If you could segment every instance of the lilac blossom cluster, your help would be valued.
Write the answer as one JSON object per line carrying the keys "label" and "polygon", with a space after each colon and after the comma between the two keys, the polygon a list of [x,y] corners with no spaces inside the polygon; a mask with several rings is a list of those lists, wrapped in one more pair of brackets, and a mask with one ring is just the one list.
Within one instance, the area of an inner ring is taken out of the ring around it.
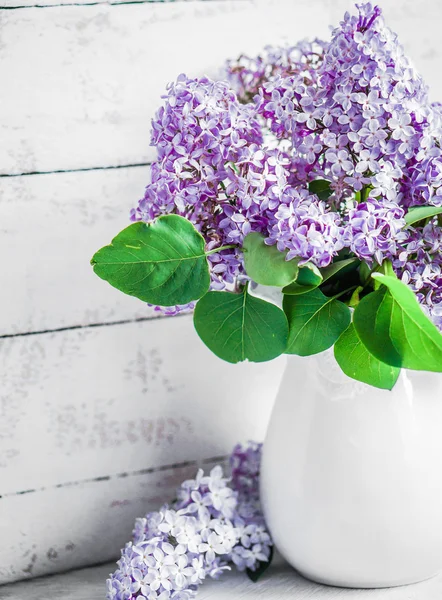
{"label": "lilac blossom cluster", "polygon": [[433,220],[418,230],[414,231],[407,243],[403,245],[403,249],[393,261],[394,268],[403,281],[412,288],[421,304],[438,328],[442,331],[442,239],[441,228]]}
{"label": "lilac blossom cluster", "polygon": [[290,139],[293,154],[300,162],[304,161],[311,177],[324,177],[330,181],[338,199],[352,196],[366,185],[371,187],[371,196],[393,201],[402,199],[402,180],[408,173],[412,162],[420,153],[425,157],[436,142],[433,133],[434,110],[429,106],[426,88],[420,76],[414,71],[397,40],[397,36],[385,26],[379,8],[365,4],[358,5],[359,15],[351,16],[347,13],[339,28],[335,29],[314,76],[309,80],[299,74],[273,79],[263,87],[256,101],[259,113],[267,119],[276,136]]}
{"label": "lilac blossom cluster", "polygon": [[372,199],[362,202],[350,209],[348,213],[348,226],[345,233],[349,248],[360,258],[371,266],[374,258],[381,265],[385,257],[391,257],[396,256],[401,244],[408,240],[408,233],[403,230],[405,225],[404,216],[404,211],[396,202],[385,200]]}
{"label": "lilac blossom cluster", "polygon": [[240,571],[247,569],[253,571],[270,560],[272,543],[265,526],[259,502],[259,470],[262,445],[251,443],[247,447],[236,446],[231,457],[232,475],[230,479],[225,478],[221,466],[215,466],[207,477],[200,469],[195,479],[184,481],[177,493],[177,498],[175,502],[136,520],[132,542],[127,544],[118,563],[118,568],[107,581],[107,600],[186,600],[195,597],[198,588],[207,576],[217,578],[233,564]]}
{"label": "lilac blossom cluster", "polygon": [[[278,138],[291,144],[293,164],[300,182],[320,178],[328,179],[333,195],[330,200],[340,206],[343,213],[344,243],[355,255],[371,265],[374,258],[380,265],[386,258],[391,260],[402,280],[410,285],[438,325],[442,324],[440,257],[441,229],[436,220],[426,226],[405,230],[404,210],[415,205],[442,205],[442,164],[440,142],[442,137],[441,104],[429,104],[426,87],[422,79],[413,69],[394,33],[384,25],[380,9],[369,4],[358,5],[358,17],[347,14],[335,32],[310,82],[296,74],[274,77],[261,87],[255,101],[259,112],[267,121],[272,131]],[[363,189],[368,192],[368,198],[358,203]]]}
{"label": "lilac blossom cluster", "polygon": [[263,53],[255,57],[242,55],[236,60],[229,60],[226,64],[226,76],[232,88],[235,92],[240,102],[245,103],[252,102],[255,96],[262,90],[263,86],[273,79],[287,77],[295,74],[312,80],[323,57],[327,42],[317,39],[311,42],[304,40],[293,46],[277,47],[268,45],[264,49]]}
{"label": "lilac blossom cluster", "polygon": [[[441,304],[439,251],[434,251],[442,236],[438,219],[413,228],[407,227],[404,217],[410,206],[427,205],[442,206],[442,105],[429,103],[426,85],[412,67],[394,33],[385,25],[379,7],[359,3],[356,17],[347,13],[328,44],[317,40],[285,48],[267,48],[262,56],[227,62],[227,83],[181,76],[168,89],[164,104],[152,123],[152,141],[158,156],[152,167],[152,179],[136,209],[132,210],[132,219],[150,222],[160,214],[177,213],[189,219],[205,237],[207,250],[224,249],[209,256],[212,290],[231,288],[246,278],[241,249],[244,237],[251,232],[262,233],[268,245],[275,245],[290,260],[295,258],[324,268],[344,249],[371,266],[389,259],[400,277],[411,286],[436,322],[440,323]],[[330,196],[324,201],[309,190],[309,184],[318,178],[329,182]],[[189,306],[160,309],[173,313]]]}
{"label": "lilac blossom cluster", "polygon": [[[175,83],[169,85],[164,104],[153,119],[151,144],[157,148],[157,159],[151,170],[151,181],[137,207],[131,213],[132,220],[150,222],[162,214],[176,213],[190,220],[206,239],[208,250],[229,244],[218,223],[224,219],[224,210],[233,204],[230,180],[235,181],[237,171],[245,168],[263,142],[261,127],[256,118],[254,106],[241,105],[227,83],[211,81],[207,78],[191,79],[181,74]],[[212,289],[222,289],[227,284],[234,284],[236,278],[243,270],[239,249],[230,248],[210,256],[212,281]]]}

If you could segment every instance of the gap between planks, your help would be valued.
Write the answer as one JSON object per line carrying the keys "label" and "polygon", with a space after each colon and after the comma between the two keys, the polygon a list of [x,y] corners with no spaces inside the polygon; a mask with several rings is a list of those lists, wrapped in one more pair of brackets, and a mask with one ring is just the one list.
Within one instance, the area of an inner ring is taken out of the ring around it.
{"label": "gap between planks", "polygon": [[[152,161],[149,162],[139,163],[118,165],[104,166],[86,167],[74,169],[64,169],[45,171],[33,171],[18,173],[0,173],[0,178],[24,177],[36,175],[44,175],[63,174],[96,171],[110,170],[143,167],[148,167],[152,165]],[[132,2],[135,4],[140,4],[140,2]],[[62,6],[73,6],[71,5],[59,5]],[[188,0],[179,0],[183,2]],[[46,8],[45,6],[41,6],[41,8]],[[77,6],[83,6],[82,4]],[[1,6],[0,10],[2,10]]]}
{"label": "gap between planks", "polygon": [[[93,323],[82,325],[80,324],[55,328],[48,328],[39,330],[5,334],[0,334],[0,340],[4,339],[56,333],[83,329],[96,328],[137,323],[142,323],[148,321],[155,320],[164,316],[159,313],[146,317],[140,317],[132,319],[122,319],[114,321]],[[50,175],[111,170],[136,168],[141,167],[145,168],[151,166],[151,162],[142,163],[121,165],[95,167],[61,170],[28,172],[17,174],[0,174],[0,178],[11,178],[24,177],[36,175]],[[183,316],[189,313],[180,313],[174,316]],[[178,0],[181,1],[188,1],[186,0]]]}
{"label": "gap between planks", "polygon": [[[163,316],[159,313],[148,317],[141,317],[133,319],[129,319],[81,325],[74,325],[57,328],[24,332],[5,334],[0,335],[0,340],[19,337],[23,337],[55,333],[75,330],[84,329],[97,328],[145,322],[159,319],[160,318],[168,318],[167,314]],[[172,316],[176,317],[182,317],[189,314],[188,312],[182,312]]]}
{"label": "gap between planks", "polygon": [[110,475],[69,482],[32,489],[13,492],[9,492],[0,496],[0,499],[10,497],[40,492],[68,487],[72,487],[89,483],[96,483],[124,478],[151,474],[164,471],[214,463],[223,463],[228,459],[228,455],[222,455],[196,460],[192,460],[142,469],[129,472],[118,473],[114,475]]}
{"label": "gap between planks", "polygon": [[[36,4],[28,5],[6,6],[0,6],[0,10],[14,10],[34,8],[56,8],[61,7],[84,6],[95,6],[100,5],[117,6],[122,5],[145,4],[167,4],[173,2],[184,2],[195,1],[195,0],[107,0],[109,1],[81,2],[60,3],[52,4]],[[220,1],[218,0],[196,0],[196,1],[200,2]],[[246,1],[248,0],[236,0],[237,2]]]}

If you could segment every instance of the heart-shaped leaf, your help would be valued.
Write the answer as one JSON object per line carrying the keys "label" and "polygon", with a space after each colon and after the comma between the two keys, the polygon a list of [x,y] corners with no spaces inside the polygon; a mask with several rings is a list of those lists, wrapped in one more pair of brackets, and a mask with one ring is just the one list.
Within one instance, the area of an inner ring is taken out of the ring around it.
{"label": "heart-shaped leaf", "polygon": [[290,283],[295,280],[298,274],[298,259],[286,260],[286,252],[280,252],[274,244],[270,246],[264,243],[265,237],[256,232],[252,232],[245,237],[243,245],[245,269],[248,276],[257,283],[264,285],[282,287]]}
{"label": "heart-shaped leaf", "polygon": [[286,317],[283,311],[274,305],[258,298],[252,296],[245,291],[240,294],[213,291],[208,293],[197,303],[194,313],[194,323],[196,331],[202,340],[214,354],[228,362],[235,363],[246,360],[254,362],[261,362],[271,360],[284,352],[286,347],[288,335],[288,326]]}
{"label": "heart-shaped leaf", "polygon": [[308,263],[299,268],[298,276],[295,281],[289,285],[283,288],[283,294],[294,295],[307,293],[318,287],[321,284],[323,280],[321,272],[316,266],[311,263]]}
{"label": "heart-shaped leaf", "polygon": [[380,361],[371,354],[360,340],[353,323],[351,323],[348,328],[344,331],[335,344],[334,349],[334,354],[337,361],[342,370],[347,376],[375,387],[390,390],[394,387],[400,373],[400,369],[386,364]]}
{"label": "heart-shaped leaf", "polygon": [[153,224],[135,223],[122,231],[113,239],[111,244],[99,250],[92,259],[91,263],[96,274],[124,293],[134,296],[146,302],[163,306],[170,306],[178,304],[185,304],[204,295],[209,287],[210,279],[204,239],[188,220],[177,215],[160,216]]}
{"label": "heart-shaped leaf", "polygon": [[286,353],[304,356],[315,354],[323,351],[332,346],[350,323],[351,317],[349,309],[345,304],[334,298],[327,298],[318,288],[311,292],[301,295],[284,296],[283,307],[289,322],[289,338]]}
{"label": "heart-shaped leaf", "polygon": [[434,216],[438,214],[442,214],[442,207],[430,206],[417,206],[415,207],[411,207],[407,213],[404,218],[408,226],[420,221]]}
{"label": "heart-shaped leaf", "polygon": [[330,182],[326,180],[319,179],[310,182],[308,186],[310,192],[316,194],[320,200],[324,201],[328,199],[332,193],[330,186]]}
{"label": "heart-shaped leaf", "polygon": [[383,362],[393,366],[426,371],[442,372],[442,336],[436,327],[424,313],[411,289],[397,278],[376,273],[371,276],[383,285],[380,289],[366,296],[355,309],[354,318],[354,324],[358,335],[371,354]]}

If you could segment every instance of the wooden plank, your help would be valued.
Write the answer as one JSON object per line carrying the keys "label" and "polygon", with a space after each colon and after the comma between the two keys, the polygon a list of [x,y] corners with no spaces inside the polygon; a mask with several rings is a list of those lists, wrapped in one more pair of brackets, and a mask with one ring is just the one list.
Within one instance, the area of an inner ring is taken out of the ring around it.
{"label": "wooden plank", "polygon": [[[144,515],[149,510],[153,510],[173,497],[177,486],[184,480],[195,476],[197,465],[190,465],[186,467],[165,469],[152,473],[68,485],[46,489],[38,492],[0,498],[0,528],[2,542],[0,546],[0,584],[116,559],[120,549],[130,539],[135,517]],[[201,465],[210,469],[211,463]],[[0,586],[0,598],[4,597]]]}
{"label": "wooden plank", "polygon": [[171,489],[184,474],[167,466],[228,455],[235,443],[249,439],[263,439],[266,425],[285,362],[283,359],[262,365],[253,364],[231,365],[219,360],[206,349],[194,331],[191,316],[185,316],[145,322],[10,338],[0,340],[0,360],[2,376],[0,405],[0,583],[103,561],[112,557],[127,537],[134,518],[171,497]]}
{"label": "wooden plank", "polygon": [[[442,81],[439,75],[442,52],[439,42],[440,30],[440,25],[442,18],[442,3],[431,0],[399,0],[384,0],[379,3],[382,9],[386,23],[399,37],[399,41],[403,45],[408,56],[430,87],[430,97],[432,101],[440,101],[442,97]],[[334,26],[338,25],[346,10],[355,13],[354,0],[336,0],[332,6],[332,21]]]}
{"label": "wooden plank", "polygon": [[148,468],[225,454],[237,441],[252,438],[262,439],[285,362],[284,358],[269,363],[232,365],[221,361],[207,350],[194,331],[191,315],[160,320],[5,339],[0,341],[0,355],[2,378],[0,432],[0,496],[62,484],[134,472]]}
{"label": "wooden plank", "polygon": [[[306,580],[287,565],[278,555],[266,575],[257,583],[251,583],[244,573],[233,572],[224,574],[218,582],[207,578],[198,592],[197,600],[408,600],[436,600],[442,596],[442,575],[421,583],[404,587],[373,590],[361,590],[334,588],[315,584]],[[7,586],[0,588],[2,600],[43,600],[63,598],[63,600],[103,600],[105,593],[105,581],[109,573],[115,569],[114,564],[110,563],[96,567]]]}
{"label": "wooden plank", "polygon": [[137,299],[122,294],[95,276],[89,262],[94,252],[107,243],[123,228],[129,224],[129,210],[143,194],[149,175],[149,167],[139,167],[127,169],[103,170],[86,172],[4,178],[0,179],[0,266],[2,285],[0,300],[0,335],[39,331],[75,325],[83,325],[152,316],[155,312]]}
{"label": "wooden plank", "polygon": [[0,172],[5,174],[145,163],[154,157],[153,149],[149,147],[150,120],[160,104],[166,84],[182,72],[195,76],[205,74],[216,75],[227,57],[234,57],[242,51],[257,52],[266,44],[327,34],[330,0],[271,0],[256,3],[246,0],[127,4],[123,5],[67,6],[51,8],[34,8],[0,11],[2,42],[0,48],[0,78],[8,83],[0,91]]}

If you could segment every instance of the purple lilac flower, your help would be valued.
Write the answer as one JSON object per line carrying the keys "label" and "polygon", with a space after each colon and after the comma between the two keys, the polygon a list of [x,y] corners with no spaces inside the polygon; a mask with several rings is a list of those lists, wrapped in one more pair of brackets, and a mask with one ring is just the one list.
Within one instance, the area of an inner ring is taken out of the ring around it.
{"label": "purple lilac flower", "polygon": [[259,481],[262,445],[250,441],[247,445],[243,446],[239,444],[235,447],[230,458],[230,462],[232,477],[232,484],[238,495],[238,505],[237,516],[234,522],[237,530],[239,541],[232,553],[232,560],[239,570],[251,569],[255,570],[258,564],[269,560],[272,544],[270,536],[266,528],[260,502],[259,487]]}
{"label": "purple lilac flower", "polygon": [[317,196],[310,194],[305,188],[291,189],[287,190],[278,207],[269,217],[269,236],[265,243],[272,244],[276,243],[278,250],[287,252],[287,260],[297,257],[301,257],[300,265],[309,261],[320,267],[326,267],[344,246],[343,235],[344,231],[339,214],[330,210],[325,203],[318,200]]}
{"label": "purple lilac flower", "polygon": [[405,225],[404,210],[394,202],[369,198],[366,202],[360,203],[349,211],[347,229],[345,234],[349,246],[356,256],[371,266],[374,259],[380,264],[387,258],[396,255],[400,244],[406,241],[409,234],[403,230]]}
{"label": "purple lilac flower", "polygon": [[410,205],[433,205],[438,207],[442,206],[442,157],[438,156],[431,156],[421,161],[416,163],[413,168],[410,168],[408,173],[411,177],[411,182],[409,188],[409,201]]}
{"label": "purple lilac flower", "polygon": [[231,87],[236,93],[240,101],[244,103],[251,102],[262,89],[263,85],[277,78],[295,74],[303,75],[310,78],[317,69],[322,60],[326,42],[317,39],[311,42],[307,40],[302,41],[294,46],[277,47],[273,46],[266,46],[262,54],[256,57],[249,57],[243,54],[236,60],[228,60],[226,66],[226,77]]}
{"label": "purple lilac flower", "polygon": [[248,535],[255,526],[264,526],[264,521],[260,501],[259,481],[262,445],[250,441],[247,445],[243,446],[239,444],[235,447],[230,458],[231,476],[232,486],[236,491],[238,495],[238,515],[243,521],[240,528],[249,528],[246,532],[241,534],[242,543],[249,547],[248,540],[242,536]]}
{"label": "purple lilac flower", "polygon": [[259,481],[262,446],[263,445],[259,443],[250,442],[246,445],[237,444],[234,448],[230,458],[231,477],[232,485],[241,499],[259,499]]}
{"label": "purple lilac flower", "polygon": [[[150,222],[160,215],[174,213],[188,218],[205,237],[209,249],[228,243],[218,225],[225,210],[231,206],[232,180],[238,163],[243,165],[241,171],[247,178],[248,168],[248,158],[252,161],[262,142],[262,133],[253,107],[240,105],[234,93],[226,83],[212,81],[206,78],[190,79],[181,74],[174,84],[169,84],[164,105],[153,120],[151,142],[157,149],[157,161],[152,165],[151,181],[138,205],[131,213],[132,220]],[[212,269],[212,278],[215,289],[223,288],[227,283],[232,283],[244,268],[236,250],[227,250],[221,255],[223,268]],[[242,191],[248,198],[251,185]],[[176,312],[177,308],[173,306],[169,312]]]}
{"label": "purple lilac flower", "polygon": [[[361,3],[357,17],[346,14],[342,23],[333,33],[331,43],[323,47],[323,56],[303,81],[297,73],[277,72],[260,86],[257,108],[276,137],[291,141],[291,167],[300,183],[319,177],[328,179],[334,192],[333,202],[346,202],[354,193],[371,186],[370,200],[345,213],[340,224],[345,227],[337,233],[337,247],[342,243],[370,265],[374,258],[380,263],[387,257],[399,265],[398,257],[409,234],[402,231],[404,224],[402,206],[425,204],[442,205],[442,168],[440,142],[442,135],[441,104],[429,104],[426,87],[422,79],[413,69],[394,33],[384,25],[380,8]],[[439,324],[441,319],[438,296],[440,267],[438,259],[421,249],[411,255],[404,273],[398,265],[398,271],[417,293],[419,299]],[[297,221],[292,218],[288,225],[273,225],[273,239],[285,239],[296,234]],[[327,263],[325,252],[322,261],[310,254],[310,260],[321,266]],[[288,214],[288,208],[278,208],[278,215]],[[303,255],[298,245],[290,255]],[[284,251],[288,247],[280,242],[278,248]],[[415,230],[414,239],[419,239],[420,232]]]}
{"label": "purple lilac flower", "polygon": [[395,270],[404,283],[408,284],[416,294],[424,309],[442,331],[442,229],[437,224],[437,219],[434,219],[423,227],[415,227],[393,263]]}
{"label": "purple lilac flower", "polygon": [[[181,76],[168,87],[164,102],[152,124],[152,144],[157,148],[157,159],[152,166],[151,181],[137,207],[132,212],[132,219],[150,222],[161,214],[176,213],[188,218],[203,235],[208,251],[224,246],[235,246],[209,256],[212,290],[232,289],[246,277],[241,249],[245,235],[251,232],[263,233],[267,244],[274,244],[290,260],[296,258],[324,268],[346,247],[369,264],[389,259],[403,280],[408,282],[431,315],[440,323],[438,257],[428,251],[422,227],[404,231],[403,209],[416,205],[442,205],[442,103],[429,104],[427,88],[405,55],[396,35],[384,23],[380,8],[366,3],[357,5],[358,15],[346,14],[328,44],[317,40],[283,48],[267,47],[262,55],[252,58],[243,56],[227,64],[227,83]],[[332,194],[326,202],[307,191],[310,182],[316,179],[328,180]],[[193,305],[160,308],[166,315],[193,309]],[[407,267],[402,259],[406,251]],[[370,198],[357,205],[360,198]],[[440,232],[437,221],[432,224]],[[419,250],[412,252],[415,243]]]}
{"label": "purple lilac flower", "polygon": [[[384,24],[380,9],[369,4],[358,5],[359,16],[351,16],[347,13],[339,28],[335,29],[330,44],[324,47],[324,53],[315,70],[310,71],[307,78],[295,73],[285,77],[273,78],[263,86],[257,107],[277,137],[285,137],[291,140],[294,156],[314,166],[311,172],[315,176],[326,176],[335,181],[345,174],[347,187],[357,191],[370,182],[377,191],[376,174],[382,171],[384,163],[394,163],[395,169],[389,199],[395,200],[403,171],[419,150],[424,134],[428,136],[430,113],[426,89],[421,78],[413,70],[394,34]],[[308,144],[303,143],[304,137],[309,140]]]}
{"label": "purple lilac flower", "polygon": [[[196,302],[193,301],[187,304],[164,307],[154,306],[154,310],[163,314],[167,316],[174,316],[181,313],[191,312],[195,308]],[[153,305],[148,305],[151,306]]]}
{"label": "purple lilac flower", "polygon": [[232,474],[230,478],[225,477],[221,466],[214,467],[208,476],[200,469],[194,479],[184,481],[177,492],[177,499],[171,506],[165,505],[160,509],[136,520],[133,535],[133,541],[126,545],[117,564],[118,568],[107,581],[107,600],[170,600],[181,600],[193,598],[199,586],[207,576],[217,578],[233,564],[239,570],[256,570],[260,563],[270,561],[272,541],[266,529],[259,501],[259,473],[262,445],[251,442],[246,446],[236,446],[230,460]]}
{"label": "purple lilac flower", "polygon": [[175,546],[160,537],[156,537],[134,544],[130,541],[122,551],[121,559],[117,562],[118,568],[107,581],[107,600],[153,599],[164,600],[195,597],[198,586],[203,580],[205,573],[199,567],[198,563],[189,560],[184,548],[179,545]]}

